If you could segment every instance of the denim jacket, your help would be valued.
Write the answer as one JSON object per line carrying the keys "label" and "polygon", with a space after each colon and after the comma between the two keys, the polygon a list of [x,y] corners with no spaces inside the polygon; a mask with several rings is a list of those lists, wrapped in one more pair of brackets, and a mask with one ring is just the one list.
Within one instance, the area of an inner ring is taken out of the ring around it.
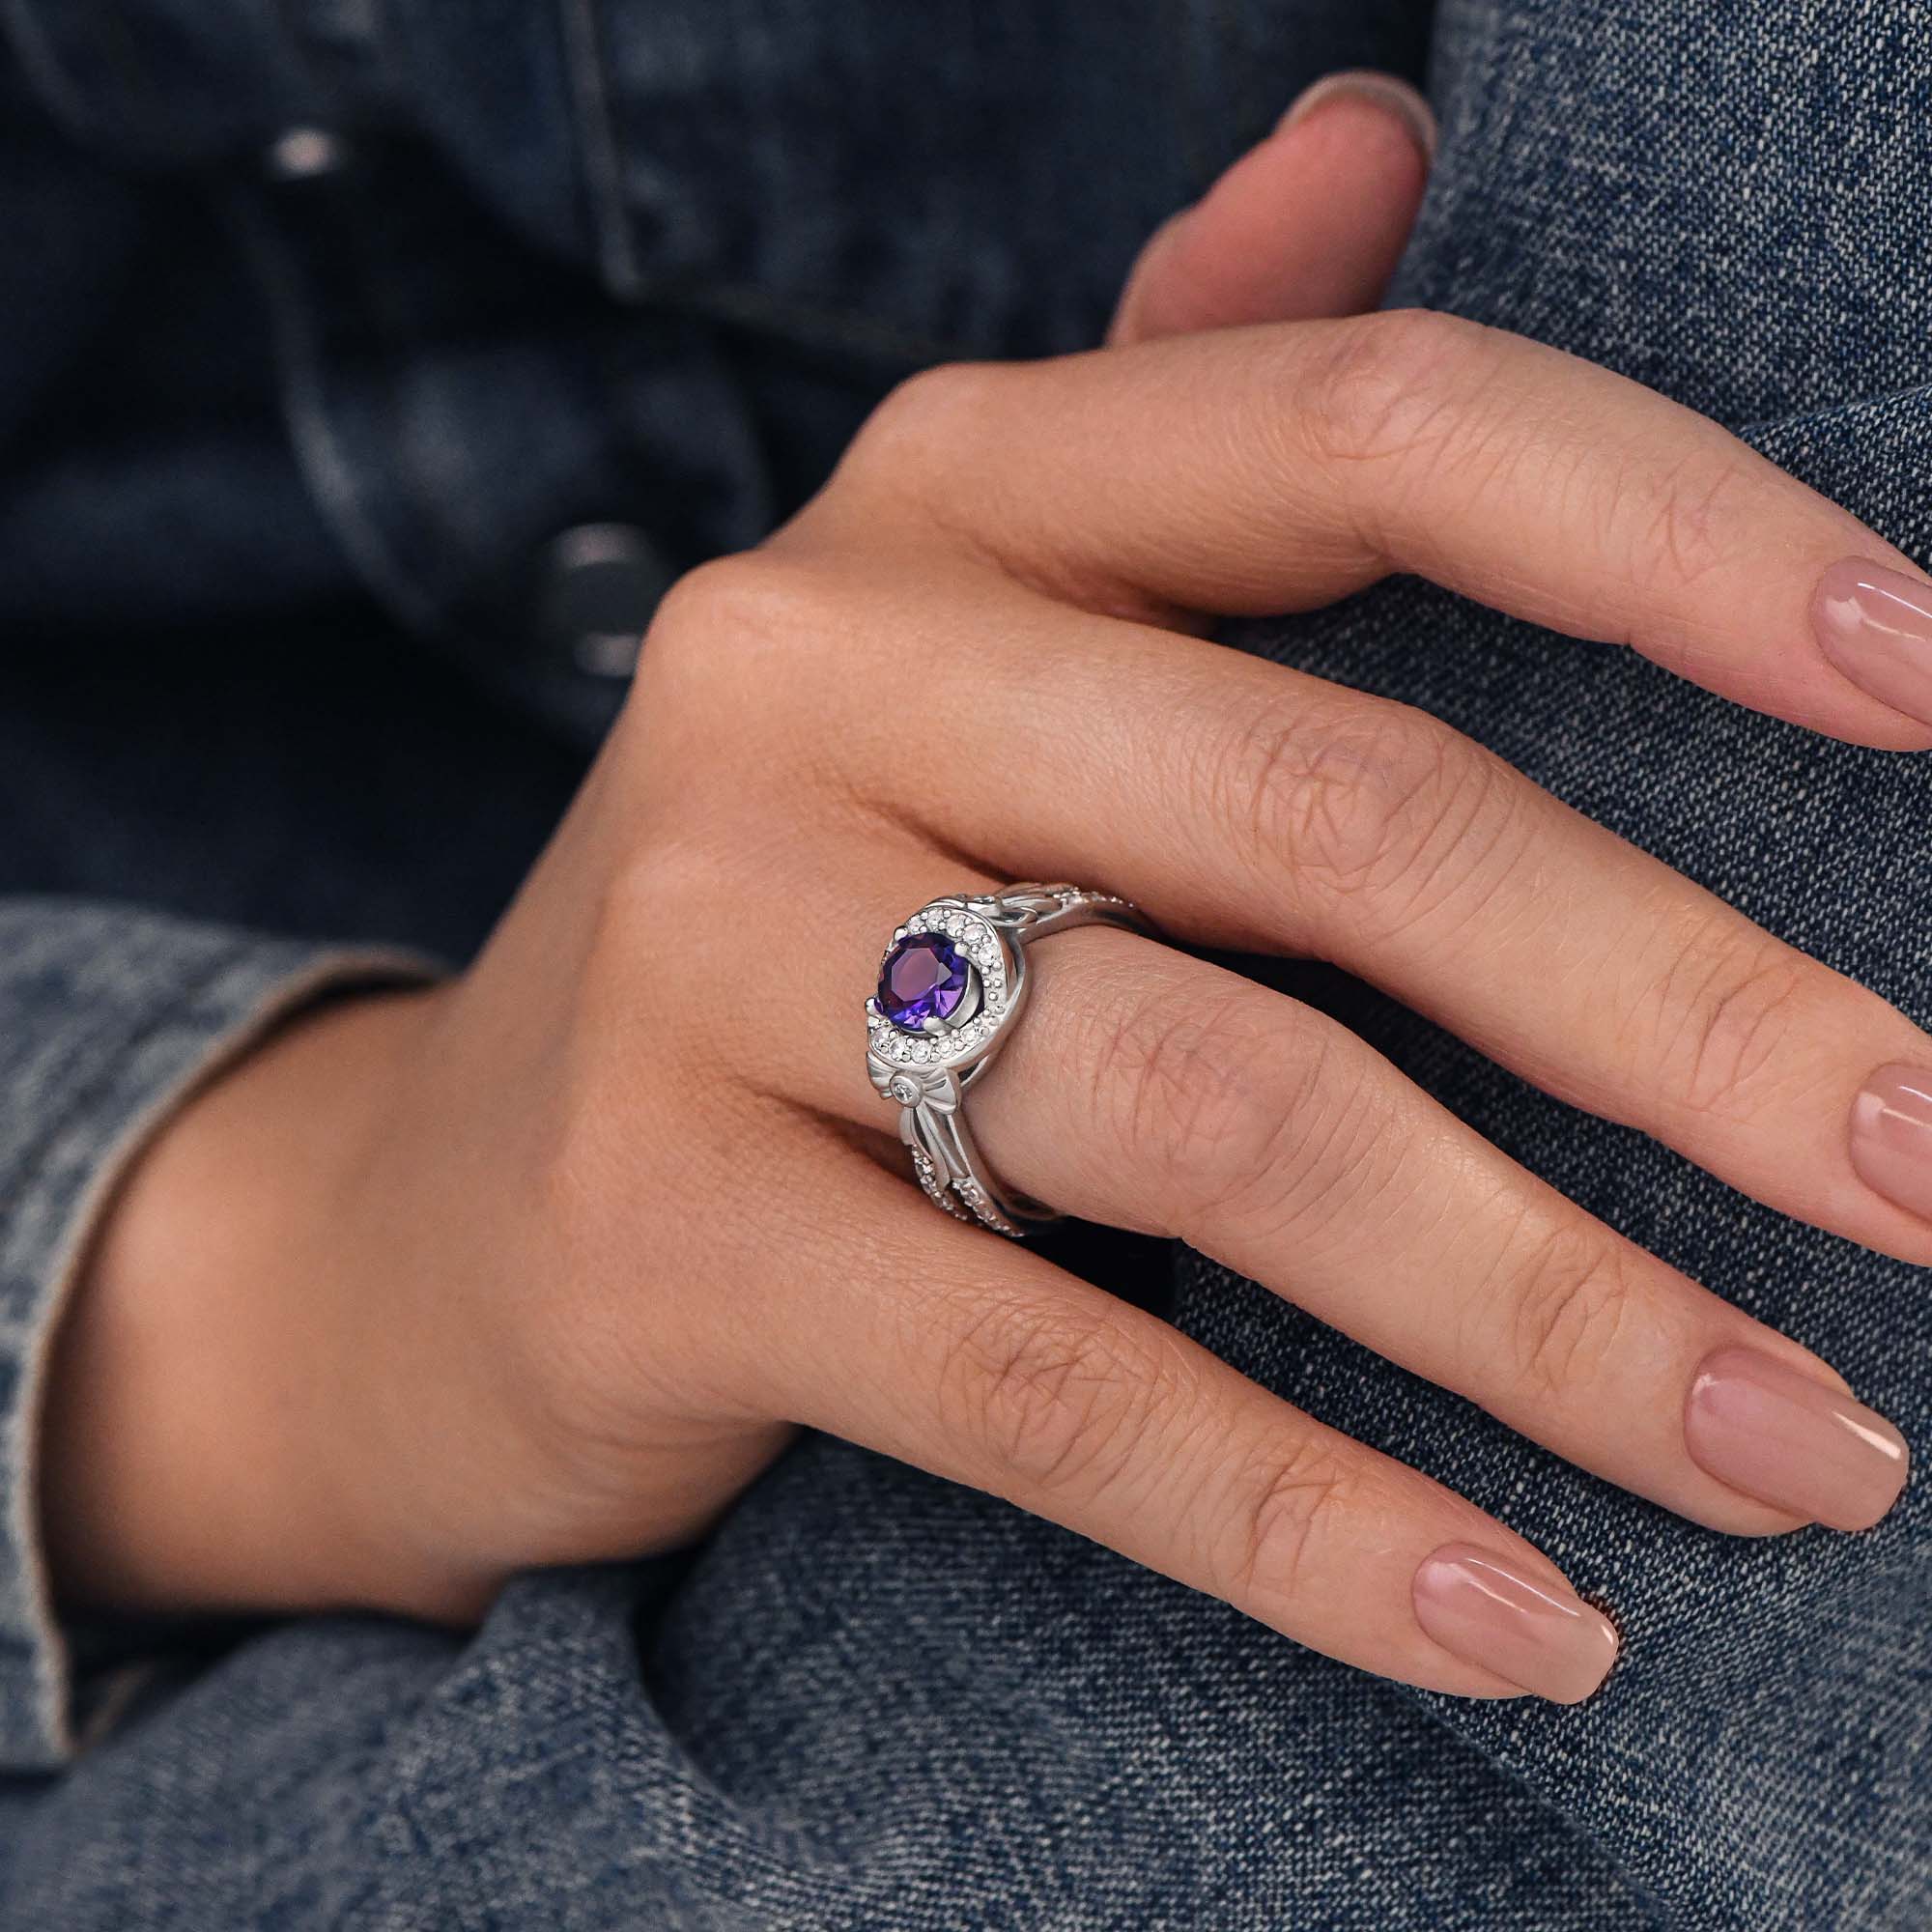
{"label": "denim jacket", "polygon": [[[1443,0],[1433,20],[1407,0],[992,0],[967,9],[801,0],[12,0],[0,10],[0,175],[9,300],[0,305],[0,1925],[12,1928],[1093,1928],[1918,1930],[1932,1922],[1932,1625],[1918,1489],[1871,1535],[1719,1538],[1582,1474],[1194,1255],[1174,1255],[1173,1319],[1270,1389],[1447,1482],[1536,1541],[1619,1617],[1626,1661],[1587,1706],[1467,1705],[1370,1680],[1006,1506],[831,1440],[809,1437],[754,1487],[699,1551],[517,1580],[469,1637],[368,1616],[156,1631],[59,1624],[35,1542],[36,1424],[50,1331],[91,1220],[128,1157],[193,1083],[318,989],[411,971],[399,949],[465,957],[528,860],[622,694],[624,646],[674,573],[756,536],[813,486],[871,400],[901,371],[940,355],[1046,353],[1094,339],[1133,248],[1321,71],[1370,63],[1431,73],[1443,147],[1396,295],[1554,341],[1683,397],[1932,561],[1932,15],[1913,0]],[[1323,612],[1242,628],[1241,646],[1430,708],[1786,937],[1932,1024],[1932,764],[1829,743],[1692,691],[1629,653],[1584,650],[1408,581]],[[1932,1314],[1917,1272],[1758,1208],[1631,1131],[1575,1115],[1355,984],[1284,969],[1500,1145],[1620,1230],[1833,1360],[1922,1450],[1932,1416]]]}

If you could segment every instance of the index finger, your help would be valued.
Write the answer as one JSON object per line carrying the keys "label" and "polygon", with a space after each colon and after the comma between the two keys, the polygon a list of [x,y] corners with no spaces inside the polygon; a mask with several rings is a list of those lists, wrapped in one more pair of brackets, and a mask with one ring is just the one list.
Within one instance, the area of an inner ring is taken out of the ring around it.
{"label": "index finger", "polygon": [[1413,572],[1510,613],[1582,639],[1628,644],[1679,674],[1756,709],[1858,743],[1891,749],[1932,748],[1932,582],[1849,513],[1786,474],[1716,423],[1630,380],[1521,337],[1441,315],[1413,311],[1230,330],[1042,363],[941,370],[914,380],[876,418],[848,458],[845,499],[869,519],[923,506],[1025,579],[1114,615],[1147,602],[1234,615],[1317,608],[1396,572]]}

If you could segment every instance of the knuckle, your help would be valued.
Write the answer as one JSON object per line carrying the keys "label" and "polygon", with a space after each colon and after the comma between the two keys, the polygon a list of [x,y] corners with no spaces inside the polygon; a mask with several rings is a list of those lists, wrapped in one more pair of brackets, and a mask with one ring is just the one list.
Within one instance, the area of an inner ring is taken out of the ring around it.
{"label": "knuckle", "polygon": [[1154,1150],[1164,1179],[1171,1231],[1184,1237],[1222,1238],[1233,1229],[1258,1238],[1290,1223],[1312,1235],[1317,1219],[1359,1199],[1374,1167],[1373,1097],[1369,1085],[1338,1078],[1332,1064],[1339,1037],[1312,1010],[1245,986],[1222,999],[1177,1011],[1171,1005],[1129,1005],[1116,1020],[1097,1061],[1124,1097],[1122,1136],[1131,1147]]}
{"label": "knuckle", "polygon": [[1464,860],[1473,848],[1481,814],[1501,801],[1493,761],[1470,742],[1425,713],[1395,704],[1360,701],[1337,706],[1330,716],[1270,713],[1236,722],[1232,746],[1219,759],[1217,815],[1232,831],[1252,870],[1277,892],[1284,874],[1312,897],[1311,912],[1375,913],[1379,922],[1402,917],[1398,900],[1426,888],[1435,871],[1453,855]]}
{"label": "knuckle", "polygon": [[997,1467],[1042,1495],[1089,1500],[1118,1478],[1136,1433],[1148,1365],[1135,1359],[1133,1346],[1103,1317],[1081,1317],[1061,1304],[1000,1294],[979,1303],[949,1344],[942,1371],[940,1413],[984,1446]]}
{"label": "knuckle", "polygon": [[635,972],[639,959],[656,959],[664,937],[691,921],[712,918],[727,883],[721,858],[688,838],[659,838],[626,854],[611,869],[595,895],[586,957],[592,963],[584,978],[596,981],[598,965],[610,961],[621,973]]}
{"label": "knuckle", "polygon": [[1615,502],[1636,501],[1637,518],[1632,533],[1631,576],[1639,585],[1669,589],[1690,588],[1738,554],[1742,543],[1748,543],[1752,503],[1761,497],[1748,465],[1740,455],[1701,450],[1672,465],[1659,489],[1648,497],[1618,488]]}
{"label": "knuckle", "polygon": [[704,690],[722,687],[735,691],[755,681],[746,676],[781,651],[787,657],[837,635],[837,604],[821,571],[777,552],[764,548],[710,561],[684,575],[667,593],[647,633],[639,668]]}
{"label": "knuckle", "polygon": [[1437,445],[1453,432],[1459,398],[1484,354],[1485,329],[1462,319],[1424,310],[1390,310],[1355,318],[1335,327],[1326,355],[1313,374],[1303,419],[1321,458],[1351,463],[1410,456]]}
{"label": "knuckle", "polygon": [[1133,1005],[1122,1014],[1099,1062],[1123,1083],[1130,1143],[1159,1148],[1169,1162],[1179,1208],[1190,1215],[1208,1208],[1240,1178],[1271,1164],[1275,1150],[1319,1081],[1319,1056],[1299,1062],[1296,1079],[1280,1088],[1264,1072],[1285,1058],[1269,1039],[1270,1027],[1260,1011],[1264,996],[1243,991],[1190,1009]]}
{"label": "knuckle", "polygon": [[1358,1503],[1359,1476],[1340,1458],[1320,1443],[1300,1442],[1284,1452],[1256,1459],[1242,1469],[1234,1492],[1219,1593],[1236,1604],[1290,1600],[1321,1586],[1321,1551],[1334,1544],[1344,1520]]}
{"label": "knuckle", "polygon": [[1534,1392],[1553,1398],[1589,1385],[1603,1371],[1615,1351],[1632,1309],[1634,1289],[1627,1264],[1606,1240],[1585,1230],[1560,1228],[1544,1235],[1506,1276],[1512,1304],[1510,1320],[1520,1384]]}
{"label": "knuckle", "polygon": [[795,778],[802,708],[833,708],[860,673],[854,639],[867,634],[855,616],[861,594],[848,568],[806,552],[766,546],[701,565],[672,585],[647,633],[623,724],[631,753],[626,765],[639,786],[656,802],[681,805],[701,797],[725,808],[777,769],[775,758]]}
{"label": "knuckle", "polygon": [[971,452],[994,433],[1004,412],[1015,372],[997,364],[965,362],[936,365],[905,379],[887,394],[855,437],[838,468],[843,483],[880,486],[892,498],[920,497],[956,474]]}
{"label": "knuckle", "polygon": [[701,564],[675,581],[659,603],[647,631],[641,662],[659,668],[692,660],[699,664],[708,662],[721,638],[734,629],[743,606],[740,587],[748,582],[743,556],[729,556]]}
{"label": "knuckle", "polygon": [[1690,1112],[1716,1117],[1749,1118],[1760,1087],[1800,1026],[1810,974],[1807,963],[1767,939],[1713,935],[1706,929],[1679,948],[1655,1001],[1662,1033],[1661,1056],[1671,1088]]}
{"label": "knuckle", "polygon": [[[691,947],[687,935],[715,926],[720,905],[731,903],[733,869],[725,853],[701,839],[665,835],[624,857],[609,873],[588,906],[582,963],[573,994],[577,1009],[574,1042],[648,1037],[654,1060],[667,1068],[717,1058],[705,1044],[707,1032],[717,1026],[719,998],[701,950]],[[581,1064],[561,1070],[598,1081],[609,1057],[584,1047]]]}

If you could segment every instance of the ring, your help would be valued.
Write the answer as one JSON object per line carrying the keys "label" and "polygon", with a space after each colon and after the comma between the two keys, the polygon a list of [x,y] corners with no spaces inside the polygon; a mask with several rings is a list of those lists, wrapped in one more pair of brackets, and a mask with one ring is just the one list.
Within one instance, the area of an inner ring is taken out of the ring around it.
{"label": "ring", "polygon": [[876,994],[867,1002],[869,1077],[881,1096],[900,1106],[899,1130],[925,1196],[950,1214],[1017,1239],[1025,1235],[1024,1225],[1060,1219],[1056,1211],[1001,1186],[981,1160],[965,1117],[964,1096],[1001,1048],[1025,1002],[1028,950],[1036,939],[1100,923],[1157,937],[1151,923],[1130,901],[1068,885],[1020,884],[994,895],[956,895],[931,900],[895,931],[881,966]]}

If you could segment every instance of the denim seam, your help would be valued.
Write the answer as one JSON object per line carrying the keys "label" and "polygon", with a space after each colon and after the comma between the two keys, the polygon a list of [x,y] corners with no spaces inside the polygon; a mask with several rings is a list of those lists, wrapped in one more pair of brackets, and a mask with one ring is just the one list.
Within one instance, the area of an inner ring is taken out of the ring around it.
{"label": "denim seam", "polygon": [[556,16],[571,91],[578,108],[578,156],[604,278],[611,291],[625,300],[635,299],[642,279],[623,204],[622,178],[612,104],[596,0],[558,0]]}

